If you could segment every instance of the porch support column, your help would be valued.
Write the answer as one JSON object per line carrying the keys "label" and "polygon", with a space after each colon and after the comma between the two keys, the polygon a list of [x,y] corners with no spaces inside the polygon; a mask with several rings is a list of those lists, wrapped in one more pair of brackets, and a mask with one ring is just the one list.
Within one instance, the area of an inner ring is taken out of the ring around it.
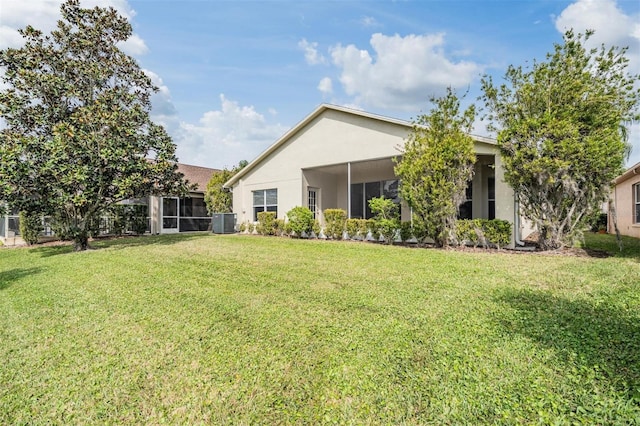
{"label": "porch support column", "polygon": [[347,193],[348,197],[347,202],[347,210],[349,220],[351,217],[351,164],[349,161],[347,164],[347,186],[348,184]]}

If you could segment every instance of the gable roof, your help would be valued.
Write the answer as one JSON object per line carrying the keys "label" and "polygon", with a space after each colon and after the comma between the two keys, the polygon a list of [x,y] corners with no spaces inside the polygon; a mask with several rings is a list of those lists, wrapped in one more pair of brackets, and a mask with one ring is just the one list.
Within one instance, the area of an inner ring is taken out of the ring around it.
{"label": "gable roof", "polygon": [[219,169],[215,169],[178,163],[178,172],[184,174],[185,179],[191,183],[196,184],[196,190],[199,191],[204,192],[209,181],[214,174],[221,171]]}
{"label": "gable roof", "polygon": [[[413,127],[413,123],[409,121],[400,119],[392,118],[380,115],[337,105],[323,103],[277,140],[244,168],[225,183],[223,187],[230,187],[246,174],[253,169],[272,153],[289,140],[294,135],[327,110],[332,110],[363,117],[373,120],[404,126],[409,130]],[[496,144],[495,139],[472,135],[473,139],[477,141],[492,144]]]}
{"label": "gable roof", "polygon": [[630,178],[636,175],[640,175],[640,162],[639,162],[632,166],[628,169],[622,174],[613,181],[617,184],[618,184],[625,181]]}

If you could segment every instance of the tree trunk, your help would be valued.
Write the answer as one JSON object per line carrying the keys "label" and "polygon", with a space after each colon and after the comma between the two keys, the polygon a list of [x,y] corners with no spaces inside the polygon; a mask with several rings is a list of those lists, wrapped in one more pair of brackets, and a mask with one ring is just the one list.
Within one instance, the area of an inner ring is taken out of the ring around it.
{"label": "tree trunk", "polygon": [[77,251],[82,251],[87,250],[89,246],[88,243],[88,235],[86,231],[81,231],[74,236],[74,250]]}

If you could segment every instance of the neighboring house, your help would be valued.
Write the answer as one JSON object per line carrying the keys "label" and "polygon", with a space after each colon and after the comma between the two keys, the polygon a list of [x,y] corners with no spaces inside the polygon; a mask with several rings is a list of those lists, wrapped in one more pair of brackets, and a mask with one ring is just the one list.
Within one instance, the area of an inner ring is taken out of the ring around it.
{"label": "neighboring house", "polygon": [[[211,226],[211,217],[208,213],[204,201],[204,194],[207,185],[213,174],[220,170],[178,163],[178,171],[184,174],[185,178],[197,187],[187,196],[182,198],[169,196],[151,196],[134,200],[125,200],[122,204],[138,204],[146,205],[148,209],[148,226],[147,233],[158,234],[209,230]],[[6,216],[0,216],[0,241],[7,245],[22,244],[19,232],[19,217],[17,211],[12,211]],[[45,219],[43,236],[54,237]],[[108,220],[103,222],[101,233],[106,234],[110,233]]]}
{"label": "neighboring house", "polygon": [[[640,162],[630,168],[617,178],[615,179],[611,197],[611,202],[617,221],[617,226],[621,234],[637,238],[640,238]],[[614,216],[609,213],[608,228],[608,233],[615,233]],[[610,207],[610,213],[612,212]]]}
{"label": "neighboring house", "polygon": [[[401,203],[398,194],[398,179],[394,172],[394,158],[400,155],[400,149],[412,129],[411,122],[386,117],[338,106],[323,104],[310,114],[262,153],[225,184],[233,193],[233,209],[239,223],[256,220],[259,211],[273,211],[282,219],[290,209],[296,206],[307,206],[318,220],[323,223],[322,213],[325,209],[336,208],[344,209],[350,218],[370,218],[372,214],[367,201],[374,197],[384,196],[400,203],[402,220],[408,221],[411,217],[410,209]],[[473,135],[477,159],[474,176],[467,192],[467,201],[461,208],[461,216],[467,218],[503,219],[515,223],[520,232],[519,220],[515,216],[516,209],[513,190],[504,182],[502,165],[498,147],[493,139]],[[520,233],[514,232],[514,240],[518,242]]]}

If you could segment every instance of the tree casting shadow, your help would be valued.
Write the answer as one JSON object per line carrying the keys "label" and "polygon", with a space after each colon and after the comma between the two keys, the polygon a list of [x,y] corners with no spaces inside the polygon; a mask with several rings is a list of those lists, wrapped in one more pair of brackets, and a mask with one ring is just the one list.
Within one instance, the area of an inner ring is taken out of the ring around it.
{"label": "tree casting shadow", "polygon": [[640,395],[640,318],[637,314],[609,304],[599,304],[595,301],[581,300],[571,300],[546,293],[523,290],[508,290],[500,293],[496,298],[498,302],[506,304],[515,311],[510,315],[503,314],[497,321],[510,333],[523,335],[556,351],[560,359],[568,363],[570,359],[584,367],[600,369],[615,388],[631,397]]}
{"label": "tree casting shadow", "polygon": [[18,280],[26,276],[39,273],[43,270],[39,267],[35,267],[33,268],[16,268],[3,271],[0,271],[0,291],[8,288]]}

